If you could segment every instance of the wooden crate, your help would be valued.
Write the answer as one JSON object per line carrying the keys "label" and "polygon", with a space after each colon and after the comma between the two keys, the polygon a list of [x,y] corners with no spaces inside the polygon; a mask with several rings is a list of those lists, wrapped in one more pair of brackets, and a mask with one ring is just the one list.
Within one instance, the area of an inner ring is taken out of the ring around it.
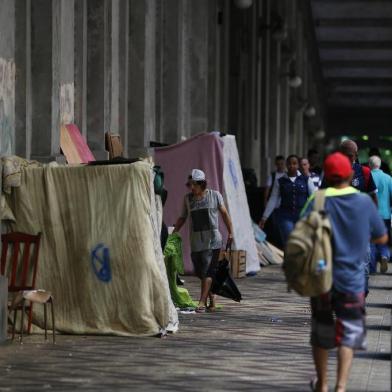
{"label": "wooden crate", "polygon": [[220,258],[220,260],[224,258],[226,254],[227,259],[230,261],[230,268],[231,274],[233,278],[242,278],[246,276],[246,251],[242,250],[232,250],[229,256],[229,252],[227,252],[221,251]]}

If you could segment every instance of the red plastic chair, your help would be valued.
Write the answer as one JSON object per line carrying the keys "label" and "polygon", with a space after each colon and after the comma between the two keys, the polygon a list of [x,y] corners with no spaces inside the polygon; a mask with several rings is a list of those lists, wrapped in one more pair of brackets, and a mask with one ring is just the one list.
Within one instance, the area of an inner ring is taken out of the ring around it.
{"label": "red plastic chair", "polygon": [[[33,235],[16,232],[1,235],[2,244],[1,265],[0,273],[8,278],[8,291],[15,294],[21,291],[30,290],[34,290],[36,278],[41,234]],[[31,330],[33,302],[26,306],[20,306],[14,307],[14,325],[16,317],[16,311],[19,310],[28,312],[28,322],[27,331],[29,334]],[[15,328],[15,324],[13,327],[13,335]]]}

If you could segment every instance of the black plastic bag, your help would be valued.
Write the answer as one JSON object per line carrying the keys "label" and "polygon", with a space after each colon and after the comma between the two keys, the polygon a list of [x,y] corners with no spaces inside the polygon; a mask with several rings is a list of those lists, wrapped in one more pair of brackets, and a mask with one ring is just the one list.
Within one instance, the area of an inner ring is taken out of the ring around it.
{"label": "black plastic bag", "polygon": [[220,296],[228,298],[238,302],[242,301],[242,296],[230,274],[229,261],[225,258],[219,262],[219,264],[214,278],[212,283],[211,292]]}

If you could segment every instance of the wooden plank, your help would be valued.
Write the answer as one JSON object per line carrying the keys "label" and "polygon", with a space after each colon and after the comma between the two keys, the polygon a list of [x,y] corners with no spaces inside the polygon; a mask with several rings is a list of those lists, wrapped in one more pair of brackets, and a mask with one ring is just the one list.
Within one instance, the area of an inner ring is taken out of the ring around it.
{"label": "wooden plank", "polygon": [[81,163],[87,163],[91,161],[95,161],[95,159],[91,151],[86,142],[82,136],[78,128],[75,124],[67,124],[66,127],[71,138],[71,139],[76,147],[77,150],[81,161]]}
{"label": "wooden plank", "polygon": [[81,158],[77,149],[65,125],[61,126],[60,139],[60,146],[63,153],[66,158],[67,162],[70,164],[78,164],[82,163]]}

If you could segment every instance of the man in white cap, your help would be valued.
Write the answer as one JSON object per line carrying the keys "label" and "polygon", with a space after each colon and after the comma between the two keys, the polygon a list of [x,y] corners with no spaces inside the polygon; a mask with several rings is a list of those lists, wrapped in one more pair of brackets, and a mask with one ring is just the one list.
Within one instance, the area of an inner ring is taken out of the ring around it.
{"label": "man in white cap", "polygon": [[180,216],[176,222],[174,232],[179,231],[185,222],[188,216],[190,217],[190,227],[191,257],[195,272],[201,281],[201,294],[198,306],[195,310],[200,313],[206,311],[207,307],[207,298],[210,297],[210,305],[208,309],[212,312],[215,308],[214,296],[210,292],[212,281],[217,269],[220,250],[222,246],[222,236],[219,231],[218,212],[220,212],[228,231],[228,241],[227,246],[230,246],[232,241],[232,225],[230,217],[224,205],[223,197],[219,192],[207,188],[207,184],[205,173],[201,170],[197,169],[193,169],[187,183],[191,190],[184,198],[183,208]]}

